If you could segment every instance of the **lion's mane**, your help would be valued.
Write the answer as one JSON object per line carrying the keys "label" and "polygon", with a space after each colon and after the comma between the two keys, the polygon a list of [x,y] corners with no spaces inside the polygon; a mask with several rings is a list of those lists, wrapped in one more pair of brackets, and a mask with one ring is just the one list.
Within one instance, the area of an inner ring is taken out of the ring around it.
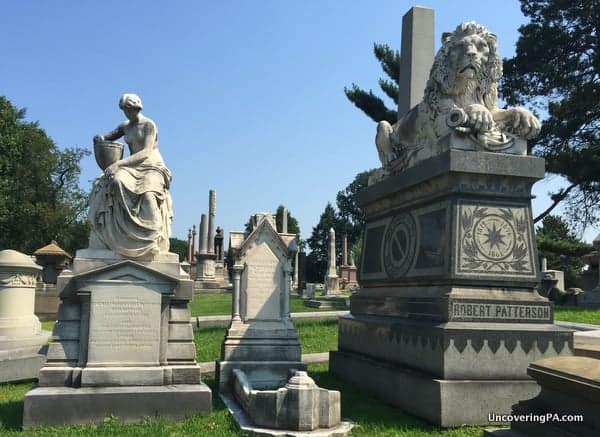
{"label": "lion's mane", "polygon": [[[431,118],[435,120],[441,111],[438,104],[440,100],[451,98],[457,106],[462,108],[470,104],[477,103],[483,104],[489,110],[497,108],[498,91],[497,86],[502,74],[502,62],[497,49],[497,37],[485,27],[474,22],[461,23],[452,33],[444,33],[442,37],[442,46],[436,55],[425,90],[423,102],[428,108]],[[477,74],[477,80],[471,82],[463,89],[456,89],[457,85],[456,79],[458,72],[451,62],[451,53],[456,49],[461,39],[471,35],[478,35],[486,41],[489,49],[488,61]]]}

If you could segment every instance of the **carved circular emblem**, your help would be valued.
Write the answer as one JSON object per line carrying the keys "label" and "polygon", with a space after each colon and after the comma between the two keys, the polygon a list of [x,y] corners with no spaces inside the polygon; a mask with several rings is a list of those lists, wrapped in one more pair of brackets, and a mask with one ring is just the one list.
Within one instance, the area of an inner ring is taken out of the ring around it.
{"label": "carved circular emblem", "polygon": [[385,235],[383,248],[385,269],[389,277],[394,278],[398,278],[407,272],[413,260],[416,249],[416,226],[412,217],[408,214],[401,214],[393,219],[388,227]]}
{"label": "carved circular emblem", "polygon": [[485,257],[491,260],[497,261],[507,258],[511,253],[514,247],[517,235],[511,223],[503,217],[493,214],[480,218],[474,225],[473,232],[474,242],[479,252]]}

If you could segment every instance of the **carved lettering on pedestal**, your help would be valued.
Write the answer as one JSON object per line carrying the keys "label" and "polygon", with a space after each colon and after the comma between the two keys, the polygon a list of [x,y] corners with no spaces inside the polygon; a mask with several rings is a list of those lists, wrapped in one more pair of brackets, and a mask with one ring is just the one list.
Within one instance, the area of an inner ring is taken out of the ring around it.
{"label": "carved lettering on pedestal", "polygon": [[539,321],[552,322],[551,311],[549,305],[530,305],[516,304],[494,303],[453,302],[451,308],[451,320],[483,320],[504,321],[508,320],[521,322],[528,321]]}
{"label": "carved lettering on pedestal", "polygon": [[281,319],[280,301],[281,297],[282,270],[280,261],[271,250],[267,244],[263,243],[256,246],[248,253],[248,257],[246,263],[245,280],[246,288],[245,292],[246,300],[246,319]]}
{"label": "carved lettering on pedestal", "polygon": [[136,365],[158,365],[159,354],[161,297],[160,293],[147,290],[138,292],[121,290],[117,293],[111,290],[100,290],[92,292],[91,297],[88,360],[88,365],[96,364],[121,366]]}

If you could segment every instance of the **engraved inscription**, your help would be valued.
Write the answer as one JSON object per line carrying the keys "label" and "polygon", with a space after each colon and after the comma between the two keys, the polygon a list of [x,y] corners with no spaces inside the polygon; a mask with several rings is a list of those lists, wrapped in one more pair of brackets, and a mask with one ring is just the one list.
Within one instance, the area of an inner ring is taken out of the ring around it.
{"label": "engraved inscription", "polygon": [[453,320],[471,319],[484,320],[517,320],[521,321],[528,320],[551,321],[550,307],[542,305],[519,305],[491,303],[473,303],[453,302],[451,312]]}
{"label": "engraved inscription", "polygon": [[157,365],[159,357],[161,294],[150,290],[120,290],[116,292],[112,290],[95,290],[91,296],[88,365],[96,364],[122,366],[139,365]]}
{"label": "engraved inscription", "polygon": [[280,286],[282,275],[281,264],[279,260],[267,245],[264,243],[254,247],[248,255],[245,276],[247,274],[245,296],[246,294],[246,319],[281,319],[281,314],[280,306],[281,292]]}
{"label": "engraved inscription", "polygon": [[458,223],[457,266],[457,273],[478,275],[483,274],[495,276],[535,276],[535,267],[533,261],[533,244],[531,236],[531,225],[528,215],[528,209],[521,207],[508,207],[461,205],[458,211],[459,218]]}

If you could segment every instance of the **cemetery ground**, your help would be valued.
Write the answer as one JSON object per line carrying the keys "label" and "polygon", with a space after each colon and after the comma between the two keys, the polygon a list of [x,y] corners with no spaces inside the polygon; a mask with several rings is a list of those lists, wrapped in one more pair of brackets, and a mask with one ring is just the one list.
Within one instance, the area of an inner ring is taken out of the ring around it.
{"label": "cemetery ground", "polygon": [[[49,427],[23,432],[21,428],[24,395],[31,387],[33,383],[5,384],[0,386],[0,436],[18,434],[48,436],[122,435],[127,436],[196,436],[200,435],[221,436],[238,436],[243,434],[218,397],[213,374],[203,374],[203,380],[213,390],[213,410],[209,416],[195,416],[179,422],[162,419],[150,419],[139,425],[122,425],[117,418],[107,418],[101,426],[71,426],[56,428]],[[353,385],[342,381],[329,374],[327,364],[309,365],[309,374],[319,386],[342,391],[342,417],[349,418],[356,423],[351,436],[426,436],[433,435],[456,436],[478,436],[482,434],[483,427],[469,427],[441,430],[421,420],[386,405]],[[337,348],[338,325],[336,320],[295,321],[304,354],[329,351]],[[226,328],[207,328],[195,331],[195,339],[198,362],[214,361],[219,358],[221,344]],[[192,315],[229,315],[231,310],[231,293],[205,293],[196,296],[191,304]],[[555,320],[600,325],[600,309],[559,308],[555,308]],[[303,306],[301,298],[292,295],[291,312],[312,310]],[[44,322],[43,329],[51,329],[54,322]]]}

